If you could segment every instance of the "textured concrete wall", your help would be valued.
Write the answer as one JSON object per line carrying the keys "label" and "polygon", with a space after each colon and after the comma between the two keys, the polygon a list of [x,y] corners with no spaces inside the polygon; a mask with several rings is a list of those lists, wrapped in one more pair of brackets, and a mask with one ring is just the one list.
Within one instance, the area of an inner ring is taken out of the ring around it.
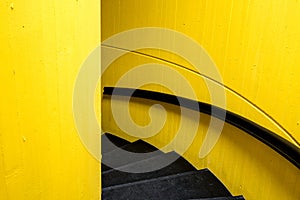
{"label": "textured concrete wall", "polygon": [[81,143],[75,128],[72,110],[72,95],[75,80],[81,64],[91,50],[95,48],[100,42],[100,1],[96,0],[87,1],[75,0],[51,1],[53,0],[31,1],[14,0],[0,2],[0,87],[1,94],[0,101],[0,199],[6,200],[69,199],[79,200],[88,199],[99,199],[100,187],[99,163],[86,150]]}

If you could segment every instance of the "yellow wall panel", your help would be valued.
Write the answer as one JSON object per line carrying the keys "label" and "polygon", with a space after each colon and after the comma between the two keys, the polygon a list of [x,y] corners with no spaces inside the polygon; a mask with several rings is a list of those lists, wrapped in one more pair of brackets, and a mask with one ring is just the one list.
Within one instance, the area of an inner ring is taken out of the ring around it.
{"label": "yellow wall panel", "polygon": [[81,64],[88,55],[100,42],[100,1],[93,0],[88,2],[71,0],[61,1],[25,1],[17,0],[12,2],[4,1],[0,3],[0,42],[1,46],[0,51],[1,55],[0,64],[1,95],[0,102],[0,193],[1,199],[9,200],[22,199],[99,199],[100,177],[99,162],[91,156],[81,143],[77,134],[73,118],[72,105],[72,99],[74,83]]}
{"label": "yellow wall panel", "polygon": [[[226,86],[234,90],[263,110],[282,126],[281,130],[284,134],[276,131],[279,135],[290,134],[293,139],[300,141],[299,133],[300,129],[298,112],[300,108],[298,104],[300,97],[298,91],[300,87],[298,67],[300,60],[296,53],[300,50],[299,42],[300,37],[299,14],[300,4],[296,1],[252,1],[248,2],[244,1],[198,1],[194,0],[188,1],[179,0],[153,1],[140,1],[136,0],[120,1],[105,1],[101,2],[103,10],[102,17],[102,41],[117,33],[134,28],[151,27],[160,27],[173,29],[183,33],[197,41],[205,48],[216,63]],[[262,125],[260,121],[252,115],[253,105],[249,104],[245,111],[238,109],[231,110]],[[180,60],[171,55],[161,54],[161,51],[148,51],[148,53],[182,65]]]}
{"label": "yellow wall panel", "polygon": [[[176,71],[181,75],[188,81],[196,96],[199,101],[211,104],[212,102],[210,95],[211,94],[207,87],[206,83],[207,79],[189,71],[175,64],[170,63],[157,59],[131,52],[124,55],[114,61],[107,69],[103,74],[102,84],[105,86],[115,86],[122,77],[125,74],[131,70],[135,66],[141,66],[145,64],[155,63],[164,65],[165,66]],[[290,137],[268,118],[262,113],[248,104],[247,102],[242,100],[234,93],[229,90],[225,89],[226,101],[226,105],[225,109],[232,111],[250,119],[254,119],[259,122],[260,125],[266,127],[284,138],[289,141],[293,143]],[[176,94],[187,98],[192,98],[189,96],[185,96],[183,92],[187,89],[183,83],[173,77],[169,82],[170,85],[160,86],[154,83],[145,85],[140,88],[151,90],[163,92],[168,93],[173,93],[165,88],[172,85],[176,85],[182,93]],[[166,77],[171,75],[167,74],[162,74],[162,70],[152,71],[152,73],[146,75],[153,78],[151,79],[155,80],[155,77],[162,76]],[[131,78],[127,80],[128,87],[136,82],[136,78]],[[181,58],[175,57],[173,54],[173,57],[177,59],[187,63],[186,67],[187,66],[192,68],[193,66]],[[110,52],[116,52],[121,51],[116,49],[110,49]],[[164,52],[161,52],[161,55],[170,55]],[[143,52],[149,52],[149,50],[143,50]],[[140,77],[144,77],[144,75],[140,73]]]}

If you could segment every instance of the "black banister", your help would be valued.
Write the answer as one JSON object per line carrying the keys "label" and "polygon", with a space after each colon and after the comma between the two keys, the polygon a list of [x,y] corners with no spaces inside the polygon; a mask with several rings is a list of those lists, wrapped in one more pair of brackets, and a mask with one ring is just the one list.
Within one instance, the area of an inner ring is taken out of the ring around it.
{"label": "black banister", "polygon": [[[225,122],[226,122],[242,130],[270,147],[292,163],[300,170],[300,149],[294,145],[290,142],[271,131],[261,126],[256,123],[237,114],[209,104],[169,94],[147,90],[128,88],[108,87],[104,87],[103,95],[114,95],[140,98],[162,102],[180,106],[201,112],[223,120],[223,115],[225,111],[226,115]],[[212,108],[214,108],[214,113],[211,112]],[[195,105],[200,106],[196,108]],[[221,115],[218,114],[221,113]]]}

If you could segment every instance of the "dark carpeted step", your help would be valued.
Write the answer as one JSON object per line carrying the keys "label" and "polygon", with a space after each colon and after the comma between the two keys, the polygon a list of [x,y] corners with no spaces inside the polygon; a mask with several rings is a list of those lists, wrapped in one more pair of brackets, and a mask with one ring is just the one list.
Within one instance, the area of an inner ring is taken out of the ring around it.
{"label": "dark carpeted step", "polygon": [[[115,150],[115,148],[117,147],[121,148],[127,145],[132,144],[130,142],[121,138],[116,136],[109,133],[105,133],[105,134],[101,136],[102,143],[101,147],[101,151],[102,155],[111,151]],[[112,169],[111,168],[103,164],[101,164],[101,171],[108,171],[106,170]],[[116,146],[114,148],[108,145],[106,145],[106,141],[107,143],[108,141],[113,143]]]}
{"label": "dark carpeted step", "polygon": [[101,164],[101,171],[103,172],[113,169],[108,166],[102,163]]}
{"label": "dark carpeted step", "polygon": [[145,199],[150,200],[154,199],[175,200],[205,198],[213,197],[232,196],[229,192],[223,185],[208,169],[197,171],[192,171],[168,176],[135,182],[119,185],[104,188],[102,191],[102,198],[106,200],[117,200],[128,199],[132,200]]}
{"label": "dark carpeted step", "polygon": [[157,148],[141,140],[138,140],[132,143],[130,143],[122,147],[122,149],[123,149],[127,151],[137,153],[145,153],[152,152],[157,150]]}
{"label": "dark carpeted step", "polygon": [[[102,170],[103,172],[108,170],[112,168],[103,165],[106,165],[104,164],[113,163],[114,168],[118,167],[143,160],[148,159],[155,156],[162,155],[163,153],[155,148],[155,147],[141,140],[138,140],[134,142],[121,147],[121,149],[116,149],[107,153],[102,154]],[[122,152],[119,151],[122,149],[132,153],[132,155],[126,156],[122,155]]]}
{"label": "dark carpeted step", "polygon": [[[105,133],[105,134],[101,136],[102,143],[101,147],[101,151],[102,155],[111,151],[115,149],[116,148],[112,148],[108,145],[105,145],[108,141],[113,143],[116,146],[120,148],[121,148],[126,145],[131,144],[129,141],[128,143],[128,141],[116,136],[109,133]],[[111,169],[111,168],[103,164],[101,164],[101,171],[106,171]]]}
{"label": "dark carpeted step", "polygon": [[[119,170],[113,169],[106,171],[102,173],[102,187],[104,188],[110,186],[127,183],[134,182],[142,180],[151,179],[169,175],[181,173],[189,171],[196,170],[191,164],[174,152],[169,153],[165,154],[135,163],[124,166],[119,168]],[[130,171],[139,172],[146,166],[154,166],[163,162],[169,159],[175,160],[174,162],[167,166],[163,168],[159,169],[155,171],[144,173],[133,173],[123,172],[130,170]]]}
{"label": "dark carpeted step", "polygon": [[107,139],[111,142],[116,146],[118,147],[122,147],[126,145],[130,144],[130,142],[119,137],[113,135],[109,133],[106,133],[100,137],[102,138],[101,153],[104,154],[110,152],[108,151],[115,150],[108,147],[110,146],[106,145],[105,146],[105,141],[107,141]]}
{"label": "dark carpeted step", "polygon": [[209,198],[201,198],[199,199],[200,198],[196,199],[188,199],[191,200],[245,200],[243,196],[234,196],[232,197],[223,197]]}

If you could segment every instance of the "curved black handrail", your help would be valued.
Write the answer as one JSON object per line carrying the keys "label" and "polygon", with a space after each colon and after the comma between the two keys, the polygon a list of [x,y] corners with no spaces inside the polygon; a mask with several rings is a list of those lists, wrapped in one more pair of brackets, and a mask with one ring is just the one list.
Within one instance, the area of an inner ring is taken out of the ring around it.
{"label": "curved black handrail", "polygon": [[296,144],[300,146],[300,144],[294,137],[294,136],[289,133],[286,128],[281,125],[281,124],[265,111],[258,106],[243,95],[232,88],[226,85],[225,85],[221,82],[212,78],[211,77],[196,70],[189,68],[185,66],[166,59],[142,52],[114,46],[106,44],[101,44],[102,47],[110,48],[128,52],[147,57],[164,62],[168,63],[175,66],[187,71],[195,74],[198,76],[200,76],[205,79],[209,80],[222,87],[223,87],[232,93],[236,95],[244,101],[246,102],[263,114],[270,120],[274,123],[292,139]]}
{"label": "curved black handrail", "polygon": [[[281,137],[275,133],[259,125],[254,122],[239,115],[224,109],[205,103],[169,94],[147,90],[127,88],[109,87],[104,87],[103,95],[110,95],[127,96],[153,100],[180,106],[201,112],[223,120],[223,115],[217,114],[226,112],[226,117],[224,121],[242,130],[270,147],[292,163],[300,170],[300,149],[285,139]],[[199,108],[195,108],[198,103]],[[211,112],[213,107],[215,112]]]}

